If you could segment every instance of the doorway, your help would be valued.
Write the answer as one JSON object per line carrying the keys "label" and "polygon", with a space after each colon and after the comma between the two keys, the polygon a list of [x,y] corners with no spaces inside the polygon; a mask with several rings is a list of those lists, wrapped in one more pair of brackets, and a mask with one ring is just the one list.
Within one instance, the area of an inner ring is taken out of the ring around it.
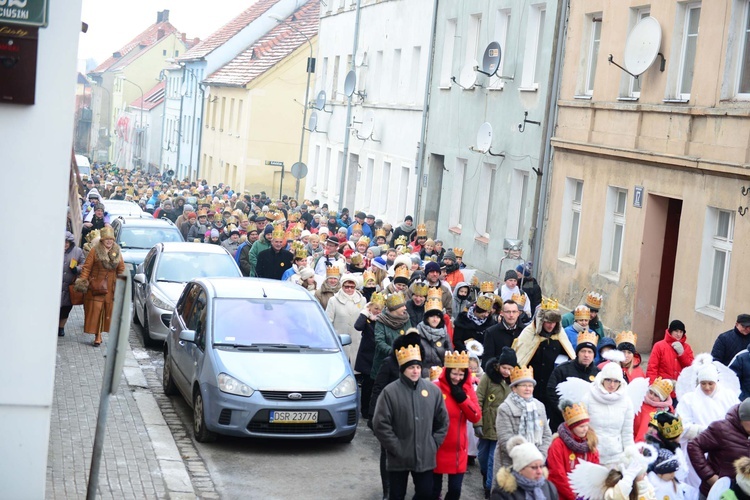
{"label": "doorway", "polygon": [[648,195],[641,252],[633,320],[633,330],[647,338],[639,339],[639,345],[650,349],[655,343],[664,338],[664,333],[670,320],[670,312],[674,282],[675,264],[677,253],[682,206],[682,200],[655,195]]}

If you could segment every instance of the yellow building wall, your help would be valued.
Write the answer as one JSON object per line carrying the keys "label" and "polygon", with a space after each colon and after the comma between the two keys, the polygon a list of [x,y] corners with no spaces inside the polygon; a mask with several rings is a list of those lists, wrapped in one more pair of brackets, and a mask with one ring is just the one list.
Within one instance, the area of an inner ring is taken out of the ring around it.
{"label": "yellow building wall", "polygon": [[[681,319],[687,326],[687,336],[696,353],[710,351],[717,335],[733,327],[737,314],[749,311],[746,298],[750,292],[750,284],[742,278],[749,273],[750,214],[741,217],[736,208],[750,204],[750,198],[740,194],[743,186],[750,187],[750,170],[746,169],[750,156],[750,101],[722,98],[722,85],[726,85],[726,64],[735,57],[726,40],[736,14],[731,11],[731,2],[703,2],[690,101],[681,103],[664,102],[671,96],[672,75],[680,51],[675,42],[675,21],[682,22],[676,1],[653,2],[650,15],[658,20],[662,29],[661,52],[667,57],[666,72],[659,71],[659,59],[641,77],[642,91],[637,101],[617,99],[622,95],[623,72],[606,61],[610,52],[620,64],[632,9],[644,4],[635,0],[621,1],[586,0],[572,2],[555,135],[550,188],[544,228],[540,282],[545,294],[556,297],[568,308],[574,307],[593,289],[605,295],[601,318],[612,331],[632,330],[639,334],[638,349],[649,352],[655,333],[663,332],[669,323],[656,324],[666,207],[667,199],[682,200],[674,273],[668,307],[668,319]],[[699,305],[699,295],[703,293],[700,267],[708,206],[734,213],[734,233],[724,309],[709,311]],[[600,272],[607,191],[610,185],[627,190],[624,243],[619,278]],[[564,199],[567,178],[584,181],[578,249],[575,259],[560,254],[563,214],[567,209]],[[602,13],[603,25],[593,96],[584,100],[578,95],[588,47],[585,37],[591,21],[585,17],[593,13]],[[643,208],[632,205],[636,185],[644,188]]]}
{"label": "yellow building wall", "polygon": [[[306,44],[244,88],[211,86],[211,93],[206,110],[201,148],[202,174],[211,184],[227,183],[234,188],[253,194],[264,190],[269,196],[278,197],[281,188],[283,194],[294,196],[296,179],[290,173],[291,166],[299,160],[299,148],[303,122],[303,107],[307,78],[306,67],[310,47]],[[284,163],[285,176],[281,186],[281,167],[266,165],[265,161],[280,161]],[[304,148],[302,154],[303,162],[306,157],[310,134],[305,131]],[[305,179],[300,179],[299,193],[304,193]],[[313,53],[316,52],[317,36],[313,40]],[[309,82],[314,85],[315,73]]]}

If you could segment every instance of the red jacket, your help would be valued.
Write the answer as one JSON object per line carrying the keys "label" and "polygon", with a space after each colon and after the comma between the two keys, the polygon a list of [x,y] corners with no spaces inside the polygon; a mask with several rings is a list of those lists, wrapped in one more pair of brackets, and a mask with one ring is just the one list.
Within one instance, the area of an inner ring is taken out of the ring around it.
{"label": "red jacket", "polygon": [[[582,454],[574,453],[570,449],[558,435],[553,440],[548,450],[547,458],[548,480],[554,484],[557,488],[560,500],[575,500],[576,496],[571,489],[567,474],[573,470],[580,460],[585,460],[595,464],[599,464],[599,452],[595,451]],[[584,441],[575,436],[575,440]]]}
{"label": "red jacket", "polygon": [[[648,363],[646,375],[652,383],[657,377],[676,381],[683,368],[691,365],[694,359],[694,354],[691,346],[687,343],[685,334],[679,341],[682,345],[684,350],[682,355],[678,356],[671,344],[676,341],[667,330],[664,339],[654,344]],[[675,399],[675,392],[670,395]]]}
{"label": "red jacket", "polygon": [[467,396],[466,400],[459,404],[450,394],[450,385],[448,380],[450,369],[445,367],[436,383],[442,392],[449,419],[448,433],[437,453],[437,465],[433,473],[440,474],[452,474],[465,473],[467,469],[468,449],[467,420],[473,423],[481,421],[481,411],[476,394],[471,384],[471,378],[469,370],[463,380],[463,389]]}
{"label": "red jacket", "polygon": [[645,441],[645,436],[653,414],[660,410],[667,410],[674,413],[674,409],[672,405],[672,400],[668,398],[669,406],[664,408],[657,408],[647,402],[643,402],[640,413],[634,416],[634,440],[636,443]]}

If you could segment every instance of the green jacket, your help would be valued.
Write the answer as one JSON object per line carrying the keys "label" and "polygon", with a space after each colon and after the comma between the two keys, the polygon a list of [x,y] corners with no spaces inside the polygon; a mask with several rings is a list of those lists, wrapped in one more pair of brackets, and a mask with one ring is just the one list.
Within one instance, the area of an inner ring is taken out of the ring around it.
{"label": "green jacket", "polygon": [[[476,391],[478,401],[482,414],[482,419],[473,427],[482,427],[483,435],[483,439],[493,441],[497,441],[497,433],[495,428],[495,424],[498,407],[504,401],[511,391],[509,386],[504,380],[500,383],[496,383],[491,380],[486,372],[482,377]],[[494,366],[488,366],[488,369],[494,369]]]}
{"label": "green jacket", "polygon": [[252,245],[248,259],[251,265],[251,272],[250,276],[257,277],[256,269],[258,254],[262,251],[271,248],[270,241],[266,240],[264,236],[261,236],[261,239],[259,239]]}
{"label": "green jacket", "polygon": [[376,346],[372,367],[371,378],[376,379],[377,375],[384,360],[391,353],[393,341],[398,337],[405,334],[408,329],[412,327],[410,320],[407,315],[405,324],[397,330],[389,327],[380,321],[376,321],[374,331]]}

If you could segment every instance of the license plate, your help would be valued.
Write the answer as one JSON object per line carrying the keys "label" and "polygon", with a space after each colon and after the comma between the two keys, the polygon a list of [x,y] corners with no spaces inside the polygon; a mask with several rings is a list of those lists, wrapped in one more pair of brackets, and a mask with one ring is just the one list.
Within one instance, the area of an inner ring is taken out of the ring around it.
{"label": "license plate", "polygon": [[269,422],[277,424],[300,424],[317,423],[318,419],[318,411],[271,411]]}

